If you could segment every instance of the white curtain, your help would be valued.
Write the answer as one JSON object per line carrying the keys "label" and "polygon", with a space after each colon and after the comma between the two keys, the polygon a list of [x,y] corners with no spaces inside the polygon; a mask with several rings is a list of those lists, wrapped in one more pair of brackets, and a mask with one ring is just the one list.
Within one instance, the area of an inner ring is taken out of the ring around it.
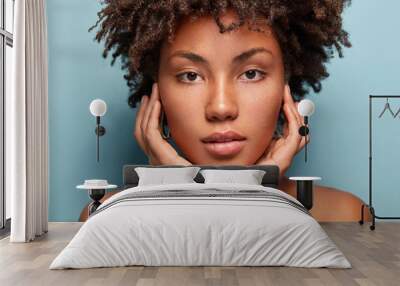
{"label": "white curtain", "polygon": [[13,60],[14,64],[11,96],[6,98],[6,187],[11,189],[11,231],[10,242],[26,242],[30,241],[46,232],[48,228],[48,87],[47,44],[47,30],[45,0],[16,0],[15,4]]}

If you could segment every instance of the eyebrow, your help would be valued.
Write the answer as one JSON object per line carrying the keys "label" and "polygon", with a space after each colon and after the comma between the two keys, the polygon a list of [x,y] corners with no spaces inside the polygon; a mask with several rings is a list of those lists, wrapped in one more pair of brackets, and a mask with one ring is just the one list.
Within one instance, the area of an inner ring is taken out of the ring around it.
{"label": "eyebrow", "polygon": [[241,63],[252,57],[254,55],[260,53],[266,53],[271,55],[272,57],[272,52],[262,47],[258,47],[260,48],[253,48],[238,55],[234,57],[233,61],[232,62],[236,64],[239,63]]}
{"label": "eyebrow", "polygon": [[[256,54],[261,53],[266,53],[272,55],[272,52],[262,47],[257,47],[259,48],[253,48],[243,52],[233,58],[232,63],[237,64],[242,63]],[[207,65],[209,65],[209,63],[206,59],[199,55],[192,52],[181,51],[177,51],[170,56],[170,59],[176,56],[182,57],[192,61],[194,62],[201,63]]]}

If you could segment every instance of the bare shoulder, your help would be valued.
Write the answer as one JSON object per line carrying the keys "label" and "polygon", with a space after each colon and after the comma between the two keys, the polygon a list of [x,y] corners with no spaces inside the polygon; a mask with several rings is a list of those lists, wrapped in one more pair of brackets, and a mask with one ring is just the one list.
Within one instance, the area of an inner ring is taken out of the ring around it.
{"label": "bare shoulder", "polygon": [[[359,221],[361,208],[363,201],[353,194],[345,191],[330,187],[314,184],[314,201],[311,213],[318,221]],[[285,177],[280,181],[279,187],[281,190],[295,197],[296,197],[296,183]]]}

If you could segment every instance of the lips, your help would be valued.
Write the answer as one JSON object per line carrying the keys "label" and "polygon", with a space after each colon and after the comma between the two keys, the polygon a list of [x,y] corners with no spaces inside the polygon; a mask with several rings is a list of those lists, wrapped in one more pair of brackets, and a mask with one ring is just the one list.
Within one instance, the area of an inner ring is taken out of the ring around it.
{"label": "lips", "polygon": [[200,140],[205,144],[206,150],[213,155],[218,156],[230,156],[235,155],[241,151],[245,144],[245,137],[235,132],[230,130],[225,132],[217,132],[210,135]]}

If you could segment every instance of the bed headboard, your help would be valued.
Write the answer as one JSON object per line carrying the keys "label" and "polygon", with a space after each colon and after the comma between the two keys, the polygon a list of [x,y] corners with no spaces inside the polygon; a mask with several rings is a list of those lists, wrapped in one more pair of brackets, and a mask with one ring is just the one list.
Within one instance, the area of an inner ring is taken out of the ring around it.
{"label": "bed headboard", "polygon": [[[276,188],[278,187],[279,179],[279,167],[275,165],[253,165],[249,166],[237,165],[191,165],[194,166],[200,167],[203,169],[229,169],[233,170],[244,169],[255,169],[267,171],[262,180],[262,185],[264,186]],[[124,165],[123,170],[123,182],[124,188],[137,186],[139,178],[137,174],[134,169],[137,167],[161,167],[165,168],[178,167],[184,167],[186,166],[174,165],[163,165],[159,166],[143,165]],[[194,180],[199,183],[203,183],[204,179],[200,173],[198,173]]]}

